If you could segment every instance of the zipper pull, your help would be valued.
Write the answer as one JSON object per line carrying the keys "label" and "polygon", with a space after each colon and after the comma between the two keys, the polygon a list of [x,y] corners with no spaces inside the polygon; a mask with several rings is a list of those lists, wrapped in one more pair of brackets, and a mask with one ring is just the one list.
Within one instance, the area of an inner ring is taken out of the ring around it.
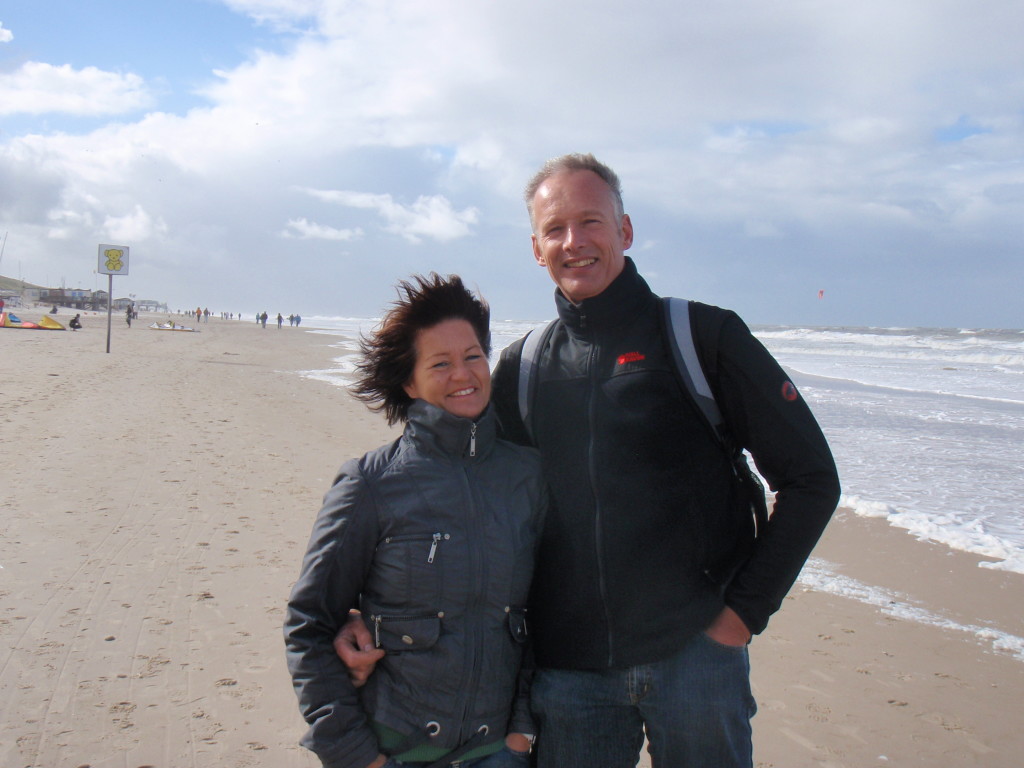
{"label": "zipper pull", "polygon": [[477,424],[473,423],[471,428],[470,443],[470,456],[472,457],[476,456],[476,440]]}
{"label": "zipper pull", "polygon": [[433,563],[435,557],[438,544],[442,537],[441,533],[438,532],[433,534],[432,539],[432,543],[429,552],[427,560],[428,563]]}
{"label": "zipper pull", "polygon": [[382,616],[380,615],[370,615],[374,625],[374,630],[375,648],[381,648],[380,633],[380,627]]}

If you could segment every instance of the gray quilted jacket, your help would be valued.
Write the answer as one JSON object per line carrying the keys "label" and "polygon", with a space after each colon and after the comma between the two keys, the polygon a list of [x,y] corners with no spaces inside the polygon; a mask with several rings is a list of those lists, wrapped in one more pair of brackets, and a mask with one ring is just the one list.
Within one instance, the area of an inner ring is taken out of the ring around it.
{"label": "gray quilted jacket", "polygon": [[[455,749],[484,727],[492,741],[511,731],[533,732],[520,669],[526,635],[525,608],[546,496],[537,452],[497,439],[493,409],[489,408],[476,424],[419,400],[412,404],[403,437],[343,466],[317,517],[299,578],[289,600],[285,629],[288,663],[303,715],[310,727],[302,741],[330,768],[364,768],[380,750],[369,720],[408,737],[429,728],[433,746]],[[353,606],[360,609],[378,645],[388,651],[364,689],[354,690],[331,642]]]}

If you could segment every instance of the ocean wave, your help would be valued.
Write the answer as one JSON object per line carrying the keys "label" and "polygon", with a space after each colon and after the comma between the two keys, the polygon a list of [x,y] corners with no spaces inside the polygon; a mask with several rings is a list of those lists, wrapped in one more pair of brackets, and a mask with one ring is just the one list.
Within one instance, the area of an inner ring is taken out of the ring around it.
{"label": "ocean wave", "polygon": [[948,366],[976,366],[1001,367],[1015,371],[1024,371],[1024,351],[951,349],[929,348],[896,350],[891,348],[885,356],[879,355],[876,350],[852,347],[848,348],[799,346],[788,347],[780,345],[766,344],[775,356],[784,359],[789,355],[796,358],[803,357],[834,358],[848,361],[854,358],[860,361],[877,361],[883,363],[894,364],[910,362],[930,363]]}
{"label": "ocean wave", "polygon": [[1024,399],[1017,397],[1008,397],[995,394],[985,394],[973,393],[962,390],[947,390],[931,386],[904,386],[893,384],[884,384],[864,378],[858,378],[856,374],[849,372],[842,376],[824,374],[807,370],[788,362],[784,366],[794,377],[795,382],[800,386],[801,390],[810,393],[812,388],[836,388],[848,390],[854,389],[867,392],[938,396],[999,405],[1024,406]]}
{"label": "ocean wave", "polygon": [[817,355],[866,358],[900,361],[945,361],[969,365],[1003,365],[1024,367],[1024,331],[998,332],[967,332],[960,330],[953,332],[930,329],[907,333],[888,333],[861,329],[853,330],[829,328],[813,329],[805,328],[755,327],[754,333],[767,346],[778,354]]}
{"label": "ocean wave", "polygon": [[976,520],[968,516],[933,511],[925,513],[895,507],[887,503],[844,494],[840,500],[840,506],[851,510],[860,517],[884,519],[893,526],[907,531],[920,540],[941,544],[950,548],[989,558],[995,562],[981,562],[978,566],[1024,574],[1024,552],[1021,547],[985,531]]}

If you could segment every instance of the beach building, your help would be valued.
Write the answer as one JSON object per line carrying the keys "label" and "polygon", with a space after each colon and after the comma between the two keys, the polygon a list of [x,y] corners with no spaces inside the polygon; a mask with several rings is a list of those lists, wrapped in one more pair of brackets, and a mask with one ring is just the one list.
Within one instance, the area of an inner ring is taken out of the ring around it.
{"label": "beach building", "polygon": [[[47,288],[0,276],[0,297],[10,306],[56,305],[86,311],[100,311],[107,310],[108,292],[103,290],[90,290],[78,288]],[[155,300],[148,299],[115,298],[113,309],[122,311],[129,305],[134,303],[138,311],[153,312],[168,312],[167,303]]]}
{"label": "beach building", "polygon": [[3,300],[4,304],[11,307],[21,306],[21,292],[16,290],[8,289],[0,289],[0,300]]}
{"label": "beach building", "polygon": [[88,311],[105,309],[107,304],[107,291],[91,291],[82,289],[50,288],[40,288],[38,292],[38,303],[50,304]]}

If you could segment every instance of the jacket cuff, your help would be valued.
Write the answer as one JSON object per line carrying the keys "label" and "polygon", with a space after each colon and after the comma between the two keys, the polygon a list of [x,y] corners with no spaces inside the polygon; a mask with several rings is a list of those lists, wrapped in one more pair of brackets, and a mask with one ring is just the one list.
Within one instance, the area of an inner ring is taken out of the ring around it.
{"label": "jacket cuff", "polygon": [[764,631],[767,626],[770,615],[773,611],[758,610],[757,607],[736,599],[727,592],[725,599],[725,604],[737,614],[752,635],[757,635]]}
{"label": "jacket cuff", "polygon": [[508,733],[537,734],[537,728],[533,720],[527,712],[522,713],[515,712],[509,724]]}
{"label": "jacket cuff", "polygon": [[367,729],[365,736],[354,743],[352,739],[346,739],[344,745],[333,744],[327,745],[314,743],[309,733],[302,740],[302,744],[315,753],[320,760],[324,768],[365,768],[373,762],[381,752],[377,743],[371,732]]}

